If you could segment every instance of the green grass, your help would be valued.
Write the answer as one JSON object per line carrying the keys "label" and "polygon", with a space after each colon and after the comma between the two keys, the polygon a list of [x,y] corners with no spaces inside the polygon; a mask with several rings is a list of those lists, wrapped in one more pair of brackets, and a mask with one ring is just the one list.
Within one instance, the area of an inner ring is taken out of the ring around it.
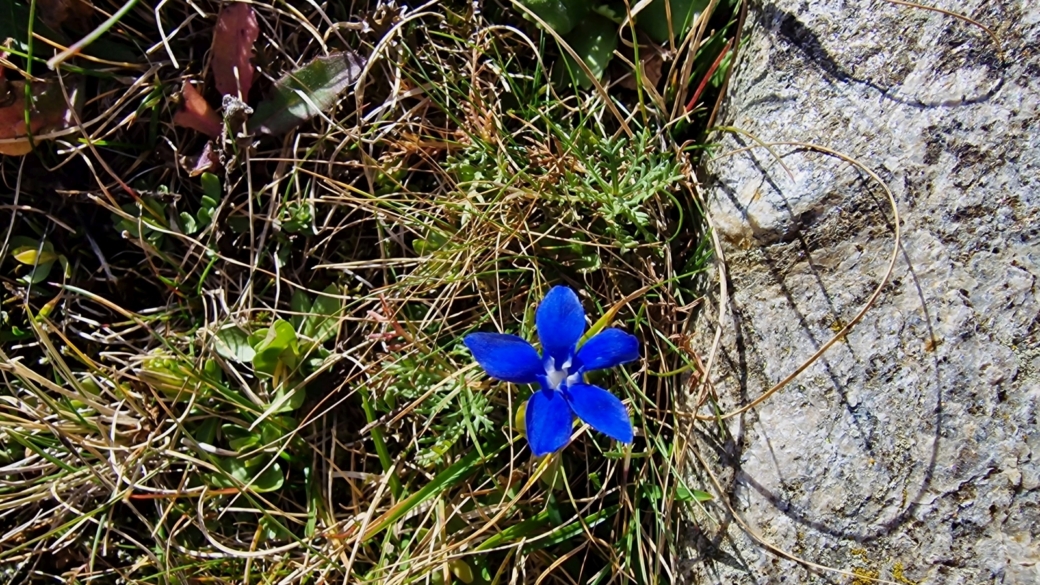
{"label": "green grass", "polygon": [[[130,583],[666,583],[675,577],[682,510],[704,496],[684,480],[686,373],[694,368],[685,330],[711,255],[693,188],[700,133],[713,104],[705,102],[688,117],[673,117],[671,103],[690,95],[722,48],[729,15],[706,33],[695,58],[700,77],[664,79],[654,91],[669,100],[664,110],[643,92],[607,87],[620,121],[598,92],[578,92],[550,83],[557,52],[552,40],[504,6],[487,5],[479,17],[466,2],[433,7],[394,30],[394,43],[379,42],[396,18],[366,5],[316,7],[306,1],[259,6],[258,96],[283,72],[331,48],[380,53],[362,86],[325,119],[305,124],[287,136],[226,144],[222,169],[191,178],[178,159],[199,154],[205,139],[170,123],[179,82],[206,79],[205,62],[217,3],[166,2],[160,16],[179,69],[173,68],[149,7],[132,6],[90,46],[103,61],[72,57],[59,67],[64,83],[84,88],[83,130],[39,142],[33,155],[3,158],[0,196],[5,218],[0,374],[0,574],[11,582]],[[637,429],[635,444],[627,448],[587,429],[556,457],[534,460],[513,420],[532,389],[491,381],[472,362],[460,339],[472,331],[508,331],[534,340],[533,308],[554,283],[577,289],[593,322],[603,314],[643,340],[641,361],[593,379],[625,400]],[[37,41],[15,44],[8,58],[16,66],[32,53],[36,75],[57,51]],[[90,25],[64,33],[75,41],[123,6],[98,0]],[[364,17],[376,24],[371,34],[328,25]]]}

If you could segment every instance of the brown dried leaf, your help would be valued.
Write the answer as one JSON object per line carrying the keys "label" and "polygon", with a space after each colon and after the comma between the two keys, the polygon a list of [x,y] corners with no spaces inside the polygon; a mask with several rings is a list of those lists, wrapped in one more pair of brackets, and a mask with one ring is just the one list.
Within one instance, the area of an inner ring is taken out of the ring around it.
{"label": "brown dried leaf", "polygon": [[184,82],[181,94],[181,106],[174,115],[172,122],[176,125],[193,129],[208,136],[217,137],[223,132],[223,125],[221,119],[215,111],[189,82]]}
{"label": "brown dried leaf", "polygon": [[241,85],[241,95],[243,99],[247,97],[253,82],[254,70],[250,60],[254,44],[259,35],[259,29],[254,11],[250,5],[242,3],[232,3],[225,6],[220,12],[213,34],[211,67],[214,77],[217,90],[224,95],[238,95],[239,81]]}
{"label": "brown dried leaf", "polygon": [[193,177],[198,176],[206,172],[210,172],[219,168],[220,164],[220,158],[218,153],[214,150],[212,141],[207,141],[201,153],[191,166],[189,172],[189,176]]}
{"label": "brown dried leaf", "polygon": [[[662,75],[663,57],[660,52],[646,50],[641,53],[641,60],[643,68],[643,74],[647,84],[652,87],[656,87]],[[636,90],[636,78],[634,74],[625,77],[618,84],[627,89]]]}
{"label": "brown dried leaf", "polygon": [[[7,81],[10,102],[0,108],[0,154],[12,156],[24,155],[32,151],[32,145],[29,140],[25,119],[24,89],[25,81]],[[73,122],[70,109],[59,84],[51,82],[33,84],[32,91],[34,100],[30,114],[29,129],[33,135],[46,131],[68,127]],[[75,103],[76,93],[74,89],[70,97]]]}

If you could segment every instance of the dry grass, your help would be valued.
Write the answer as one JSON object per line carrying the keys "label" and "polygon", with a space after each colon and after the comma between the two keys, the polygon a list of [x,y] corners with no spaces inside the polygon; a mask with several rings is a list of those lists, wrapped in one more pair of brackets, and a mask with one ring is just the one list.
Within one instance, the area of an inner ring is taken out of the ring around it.
{"label": "dry grass", "polygon": [[[201,152],[204,138],[170,123],[178,85],[190,79],[207,83],[207,54],[217,3],[175,1],[132,8],[101,38],[121,43],[93,59],[71,58],[53,75],[41,63],[57,51],[49,49],[29,68],[14,49],[4,60],[27,76],[55,77],[86,95],[77,127],[40,140],[35,155],[2,160],[3,212],[7,214],[0,395],[0,574],[14,582],[238,583],[409,582],[544,583],[671,582],[677,567],[676,533],[682,507],[701,496],[683,482],[683,432],[677,410],[697,361],[684,341],[710,251],[693,191],[696,128],[709,111],[687,117],[654,99],[683,100],[718,59],[685,48],[676,55],[673,75],[645,93],[608,87],[579,95],[547,83],[551,40],[501,6],[428,5],[404,12],[391,5],[254,4],[260,24],[258,96],[282,73],[329,51],[351,48],[371,58],[357,89],[325,116],[283,137],[225,142],[213,222],[188,235],[181,212],[197,217],[207,188],[181,162]],[[512,421],[529,389],[491,382],[473,364],[460,339],[471,330],[502,330],[533,338],[533,309],[548,287],[561,282],[577,289],[592,319],[616,308],[614,322],[641,337],[644,360],[599,381],[626,400],[638,431],[631,449],[581,429],[562,455],[533,461]],[[59,256],[46,279],[23,282],[32,267],[14,257],[16,238],[27,238]],[[722,50],[722,32],[692,31],[686,47]],[[95,0],[92,24],[121,8],[109,0]],[[269,371],[246,348],[267,347]]]}

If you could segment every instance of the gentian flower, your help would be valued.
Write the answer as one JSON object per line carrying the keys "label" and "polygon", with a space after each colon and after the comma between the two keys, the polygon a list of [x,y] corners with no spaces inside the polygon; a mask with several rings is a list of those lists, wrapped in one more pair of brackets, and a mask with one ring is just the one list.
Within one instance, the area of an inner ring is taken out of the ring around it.
{"label": "gentian flower", "polygon": [[526,411],[526,435],[534,455],[539,456],[555,452],[564,447],[570,437],[573,417],[576,416],[596,430],[624,443],[632,443],[633,429],[627,410],[619,399],[604,389],[585,383],[583,374],[588,371],[609,368],[637,359],[639,355],[638,339],[618,329],[606,329],[591,338],[577,350],[576,345],[585,331],[585,315],[577,295],[568,287],[558,285],[549,291],[536,311],[536,327],[543,350],[541,357],[531,344],[516,335],[480,332],[467,335],[463,340],[476,360],[493,379],[520,384],[540,384],[541,390],[535,392],[528,401]]}

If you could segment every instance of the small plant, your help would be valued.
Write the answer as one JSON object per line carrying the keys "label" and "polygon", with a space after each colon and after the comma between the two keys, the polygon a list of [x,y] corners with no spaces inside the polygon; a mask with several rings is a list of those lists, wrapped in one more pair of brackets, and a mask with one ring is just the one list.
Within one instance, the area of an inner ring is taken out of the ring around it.
{"label": "small plant", "polygon": [[[267,326],[249,330],[236,325],[228,325],[218,330],[212,338],[212,348],[225,362],[225,369],[250,366],[254,381],[245,392],[226,384],[220,368],[214,360],[206,360],[204,371],[209,373],[209,385],[190,379],[191,366],[169,359],[148,361],[138,374],[168,395],[194,396],[205,409],[198,412],[202,422],[197,426],[194,438],[204,451],[215,445],[237,455],[217,457],[216,463],[222,472],[205,475],[204,480],[211,486],[224,488],[248,486],[257,491],[274,491],[281,487],[284,473],[278,459],[287,447],[287,436],[299,426],[294,414],[306,401],[306,379],[320,369],[330,354],[323,344],[337,335],[342,311],[337,288],[331,285],[315,300],[299,290],[292,296],[291,307],[294,314],[290,320],[276,318]],[[217,425],[213,413],[229,416],[228,422]],[[203,389],[209,388],[220,397],[203,401],[210,392]],[[233,407],[229,413],[225,406]]]}
{"label": "small plant", "polygon": [[203,191],[200,201],[200,208],[194,217],[189,213],[185,211],[179,214],[181,226],[185,234],[193,234],[210,226],[216,213],[222,194],[221,186],[219,177],[205,171],[200,177]]}
{"label": "small plant", "polygon": [[25,285],[32,285],[41,283],[49,276],[55,263],[67,268],[69,263],[65,256],[56,252],[52,243],[45,239],[39,240],[24,236],[14,236],[9,243],[11,257],[19,264],[27,268],[27,272],[18,277],[18,282]]}
{"label": "small plant", "polygon": [[[568,43],[576,55],[581,58],[597,80],[601,79],[618,45],[619,29],[625,23],[629,8],[619,2],[602,2],[587,0],[516,0],[533,13]],[[635,28],[654,42],[674,46],[681,44],[696,19],[710,4],[709,0],[653,0],[634,17]],[[589,88],[593,81],[576,63],[569,51],[561,51],[567,77],[576,87]]]}

